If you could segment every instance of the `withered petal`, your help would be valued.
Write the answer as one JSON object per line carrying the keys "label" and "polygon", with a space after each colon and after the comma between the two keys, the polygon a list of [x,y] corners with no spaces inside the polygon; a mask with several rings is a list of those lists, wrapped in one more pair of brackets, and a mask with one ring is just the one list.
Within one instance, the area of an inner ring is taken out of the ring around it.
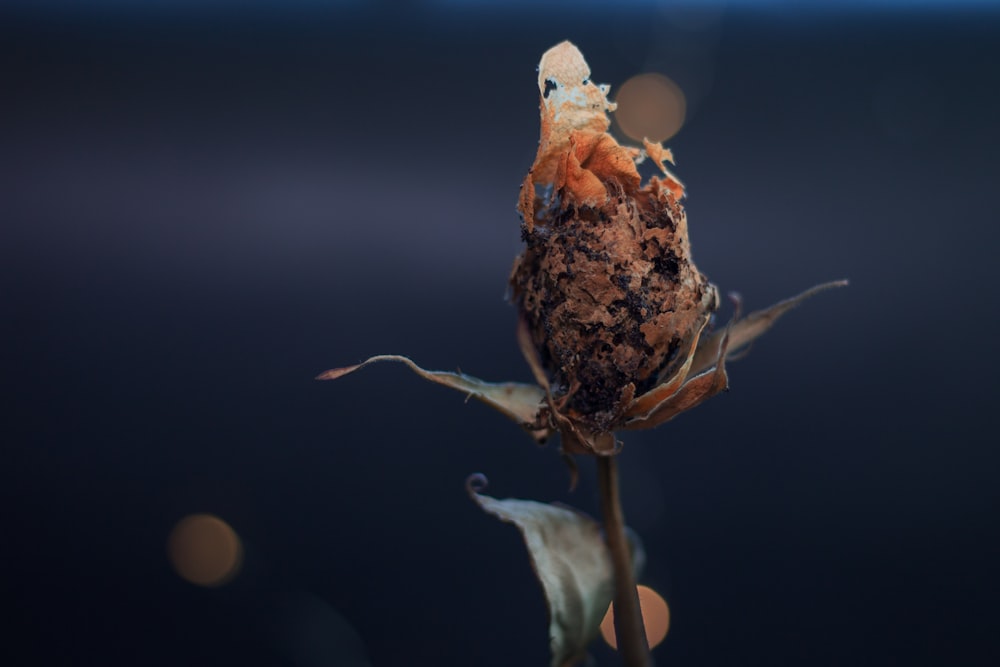
{"label": "withered petal", "polygon": [[383,361],[392,361],[404,363],[415,373],[425,379],[463,392],[496,409],[523,427],[538,441],[542,442],[551,435],[551,429],[539,427],[536,423],[538,412],[546,398],[545,392],[536,385],[517,383],[491,383],[463,374],[439,371],[429,371],[420,367],[407,357],[399,355],[380,355],[372,357],[357,365],[327,370],[315,378],[319,380],[333,380],[344,376],[372,363]]}
{"label": "withered petal", "polygon": [[825,290],[848,285],[848,280],[838,280],[815,286],[793,297],[777,303],[765,309],[753,312],[741,319],[734,321],[726,329],[718,331],[702,340],[694,356],[690,372],[696,374],[704,372],[716,363],[716,352],[723,337],[729,334],[729,358],[738,353],[750,343],[764,333],[783,315],[809,298]]}
{"label": "withered petal", "polygon": [[646,153],[657,165],[661,170],[665,169],[664,163],[668,161],[672,164],[675,164],[674,157],[671,149],[665,147],[659,142],[652,142],[644,137],[643,142],[644,149]]}
{"label": "withered petal", "polygon": [[623,415],[627,418],[646,418],[658,406],[679,391],[689,376],[695,355],[699,338],[708,318],[706,317],[700,328],[695,333],[691,346],[684,362],[671,376],[649,391],[632,401]]}
{"label": "withered petal", "polygon": [[601,134],[605,132],[611,124],[605,111],[614,110],[615,105],[607,99],[608,88],[590,82],[590,70],[580,50],[568,41],[564,41],[544,53],[538,67],[538,83],[541,102],[541,134],[534,167],[534,179],[541,184],[551,184],[562,155],[569,146],[571,133],[580,130]]}
{"label": "withered petal", "polygon": [[731,327],[726,327],[721,342],[717,348],[716,361],[713,368],[696,376],[687,382],[674,394],[668,397],[645,415],[627,421],[623,427],[626,430],[633,430],[653,428],[672,419],[678,415],[691,409],[728,388],[728,377],[725,367],[725,361],[730,340],[729,335]]}
{"label": "withered petal", "polygon": [[612,136],[606,133],[598,133],[574,132],[573,136],[574,151],[583,167],[592,172],[603,182],[614,181],[618,183],[627,191],[637,190],[642,182],[632,156],[628,150],[623,148]]}
{"label": "withered petal", "polygon": [[691,369],[701,336],[718,304],[718,291],[715,285],[709,283],[701,299],[700,318],[692,327],[690,339],[686,343],[688,349],[680,351],[676,360],[666,368],[657,385],[631,402],[623,413],[625,418],[640,418],[645,416],[661,403],[678,391],[691,374]]}
{"label": "withered petal", "polygon": [[583,167],[576,150],[567,150],[559,163],[554,179],[553,187],[557,190],[563,191],[567,201],[579,206],[596,207],[607,199],[608,193],[607,189],[598,176],[592,171]]}
{"label": "withered petal", "polygon": [[669,162],[674,165],[674,158],[671,150],[665,147],[660,143],[653,143],[644,138],[643,143],[646,153],[662,172],[664,175],[664,182],[673,195],[680,200],[684,195],[684,184],[666,167],[665,162]]}

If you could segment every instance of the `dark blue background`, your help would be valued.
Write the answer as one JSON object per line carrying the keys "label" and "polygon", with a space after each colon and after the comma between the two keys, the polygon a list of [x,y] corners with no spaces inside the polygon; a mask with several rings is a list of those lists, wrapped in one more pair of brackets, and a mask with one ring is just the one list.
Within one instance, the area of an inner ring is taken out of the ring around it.
{"label": "dark blue background", "polygon": [[[543,50],[568,37],[584,51],[598,81],[618,86],[632,74],[653,69],[673,77],[689,95],[689,121],[674,140],[697,264],[723,290],[739,290],[752,310],[831,278],[851,278],[851,288],[822,295],[792,314],[731,369],[732,391],[655,431],[627,435],[622,463],[626,517],[644,539],[650,560],[643,580],[669,599],[672,633],[654,655],[660,665],[993,665],[999,662],[1000,458],[994,424],[996,385],[1000,15],[947,8],[803,11],[780,4],[690,16],[649,5],[581,11],[451,6],[327,8],[304,2],[289,12],[258,2],[253,10],[102,7],[86,10],[20,5],[0,12],[0,285],[4,426],[0,482],[4,606],[14,615],[1,649],[10,664],[247,665],[542,665],[548,661],[545,606],[515,530],[481,513],[464,495],[462,481],[474,470],[489,475],[494,495],[565,501],[597,514],[591,462],[575,494],[554,447],[539,450],[513,425],[487,408],[386,364],[331,384],[312,381],[317,372],[382,352],[406,353],[428,368],[460,369],[487,379],[530,379],[513,340],[514,311],[503,299],[506,278],[520,242],[514,200],[538,140],[535,66]],[[243,573],[224,589],[198,589],[175,576],[164,543],[175,521],[192,512],[215,512],[237,529],[247,549]],[[615,664],[608,649],[595,647],[600,664]]]}

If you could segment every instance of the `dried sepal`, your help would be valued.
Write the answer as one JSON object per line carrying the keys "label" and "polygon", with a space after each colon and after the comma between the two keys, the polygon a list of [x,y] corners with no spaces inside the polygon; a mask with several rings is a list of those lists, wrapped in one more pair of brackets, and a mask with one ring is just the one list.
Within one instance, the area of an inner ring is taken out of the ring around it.
{"label": "dried sepal", "polygon": [[[613,597],[614,588],[611,558],[599,524],[584,513],[564,505],[516,499],[497,499],[481,493],[487,482],[483,475],[477,474],[469,477],[465,484],[470,497],[486,512],[517,527],[525,541],[531,564],[543,588],[549,612],[549,630],[552,667],[567,667],[576,664],[586,656],[586,647],[598,635],[600,623]],[[632,546],[633,563],[638,566],[646,559],[639,540],[633,539]]]}
{"label": "dried sepal", "polygon": [[837,280],[815,286],[795,296],[777,303],[765,309],[753,312],[741,319],[736,319],[725,329],[703,338],[697,349],[691,367],[691,373],[698,374],[710,368],[716,363],[717,351],[723,336],[729,335],[728,356],[731,358],[746,348],[749,344],[768,330],[780,317],[812,296],[829,289],[848,285],[848,280]]}
{"label": "dried sepal", "polygon": [[378,355],[356,365],[328,370],[317,376],[317,380],[332,380],[351,373],[372,363],[383,361],[391,361],[403,363],[422,378],[462,392],[493,407],[523,427],[539,442],[544,442],[551,434],[551,430],[538,425],[538,413],[545,400],[545,392],[536,385],[509,382],[501,383],[490,383],[465,374],[437,371],[429,371],[420,367],[407,357],[398,355]]}

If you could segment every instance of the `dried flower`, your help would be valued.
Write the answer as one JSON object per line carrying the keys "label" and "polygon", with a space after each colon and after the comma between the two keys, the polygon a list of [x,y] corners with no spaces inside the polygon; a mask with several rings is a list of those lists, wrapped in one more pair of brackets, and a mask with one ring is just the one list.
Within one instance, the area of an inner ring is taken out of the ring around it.
{"label": "dried flower", "polygon": [[[718,303],[717,291],[692,263],[685,214],[679,202],[684,188],[662,164],[670,155],[663,147],[646,142],[646,150],[624,149],[609,134],[607,88],[593,84],[581,52],[567,41],[545,53],[539,67],[542,133],[536,160],[522,187],[519,206],[526,249],[515,264],[511,284],[530,339],[551,381],[555,408],[588,434],[607,433],[620,424],[632,401],[677,374],[696,344],[698,337]],[[664,174],[642,187],[635,160],[654,155]],[[607,446],[598,439],[584,436],[583,447]]]}
{"label": "dried flower", "polygon": [[[608,113],[616,108],[607,98],[608,86],[592,84],[588,67],[580,51],[567,41],[550,49],[540,61],[538,83],[541,99],[541,136],[535,161],[522,186],[518,205],[526,249],[516,260],[510,280],[520,317],[518,339],[538,385],[492,384],[461,374],[426,371],[404,357],[385,355],[372,358],[359,365],[327,371],[319,379],[334,379],[380,359],[401,361],[424,378],[460,390],[491,405],[519,423],[540,442],[559,431],[564,453],[610,455],[619,449],[613,432],[655,427],[729,387],[725,359],[765,332],[780,316],[820,290],[845,284],[844,280],[822,285],[741,319],[737,316],[723,330],[705,333],[719,304],[718,291],[692,262],[681,182],[667,169],[673,155],[660,144],[644,141],[642,148],[623,147],[608,133]],[[648,158],[663,172],[644,185],[635,165]]]}

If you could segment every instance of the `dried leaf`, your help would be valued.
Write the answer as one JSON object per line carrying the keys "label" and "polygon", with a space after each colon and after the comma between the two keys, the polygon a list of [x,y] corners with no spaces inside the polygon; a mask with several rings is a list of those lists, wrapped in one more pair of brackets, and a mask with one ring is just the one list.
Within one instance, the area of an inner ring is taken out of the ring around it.
{"label": "dried leaf", "polygon": [[551,435],[551,429],[541,428],[536,424],[538,412],[545,399],[545,392],[535,385],[508,382],[504,383],[489,383],[474,377],[462,374],[438,371],[428,371],[420,367],[407,357],[398,355],[379,355],[370,358],[360,364],[328,370],[317,376],[317,380],[330,380],[339,378],[372,363],[382,361],[394,361],[404,363],[413,371],[425,379],[463,392],[493,407],[523,427],[538,441],[542,442]]}
{"label": "dried leaf", "polygon": [[698,347],[690,370],[690,374],[699,374],[710,368],[716,363],[717,351],[723,337],[729,332],[728,359],[732,357],[765,332],[784,314],[819,292],[848,285],[848,280],[839,280],[826,283],[813,287],[796,296],[777,303],[763,310],[752,312],[744,318],[736,320],[726,329],[718,331],[702,340]]}
{"label": "dried leaf", "polygon": [[[481,493],[487,482],[483,474],[469,476],[466,486],[471,498],[486,512],[517,527],[525,541],[533,568],[542,585],[549,609],[549,626],[552,667],[570,667],[585,657],[587,645],[599,634],[600,623],[613,597],[614,588],[611,558],[598,523],[586,515],[567,506],[514,499],[499,500]],[[646,559],[639,540],[632,539],[633,561],[637,567]]]}

